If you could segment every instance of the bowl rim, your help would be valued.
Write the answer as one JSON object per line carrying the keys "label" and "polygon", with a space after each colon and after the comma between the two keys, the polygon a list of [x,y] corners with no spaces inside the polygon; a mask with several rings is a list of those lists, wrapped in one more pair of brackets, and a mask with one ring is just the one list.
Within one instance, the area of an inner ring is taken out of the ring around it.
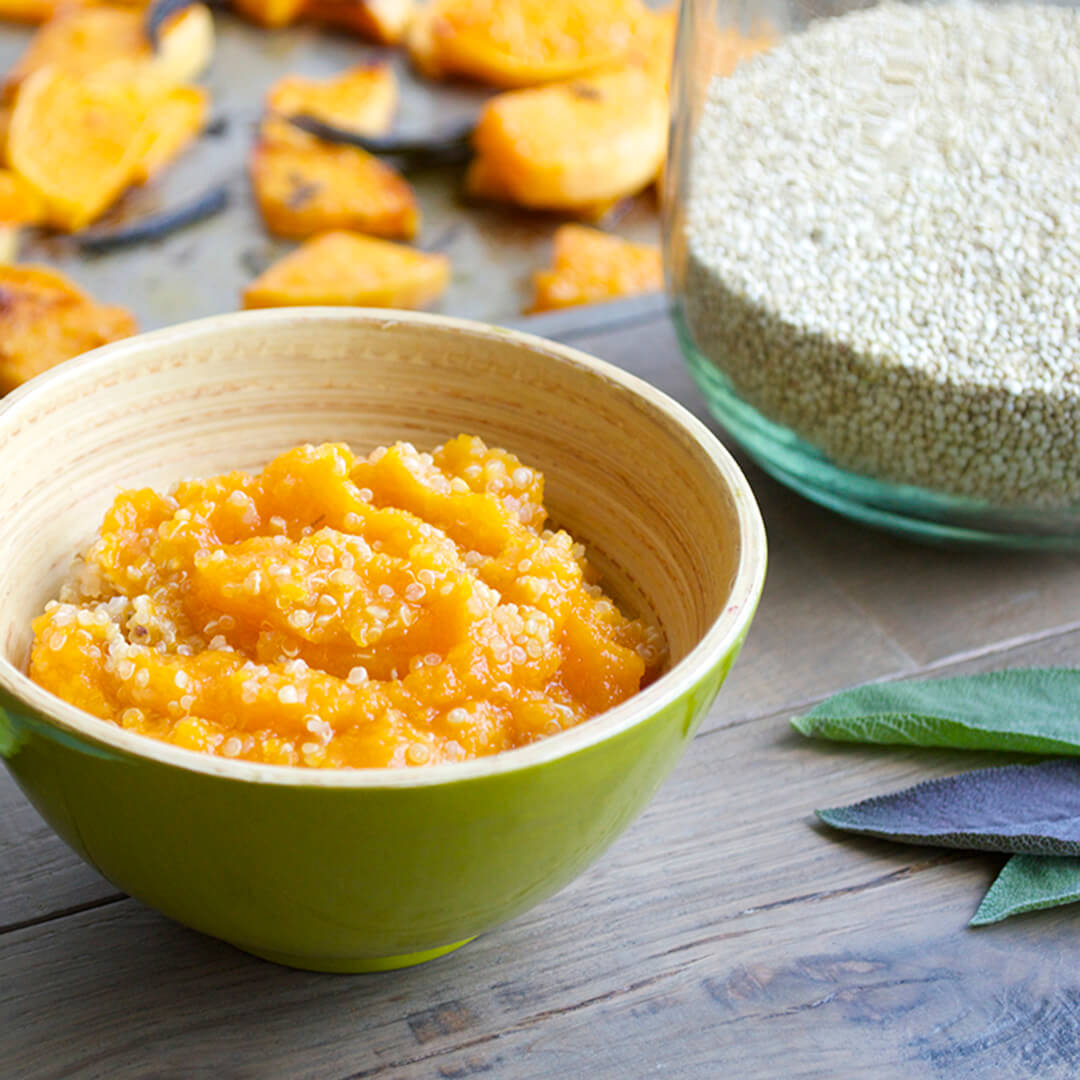
{"label": "bowl rim", "polygon": [[341,307],[292,307],[233,312],[185,322],[110,343],[50,369],[8,395],[0,406],[0,423],[11,423],[12,415],[74,376],[95,368],[107,369],[114,360],[153,347],[208,337],[240,327],[321,321],[383,325],[425,325],[464,335],[496,338],[591,372],[646,401],[669,418],[705,453],[720,473],[735,511],[740,554],[725,607],[690,652],[655,682],[620,705],[563,732],[516,749],[464,761],[414,768],[393,769],[376,767],[325,769],[259,763],[210,755],[132,732],[77,708],[40,687],[6,657],[0,655],[0,688],[48,724],[79,739],[160,764],[226,779],[291,787],[370,789],[417,787],[476,780],[524,770],[584,751],[625,732],[681,699],[738,645],[753,616],[764,584],[767,555],[765,530],[760,511],[744,474],[718,438],[684,406],[637,376],[575,348],[530,333],[478,321],[434,314],[382,309]]}

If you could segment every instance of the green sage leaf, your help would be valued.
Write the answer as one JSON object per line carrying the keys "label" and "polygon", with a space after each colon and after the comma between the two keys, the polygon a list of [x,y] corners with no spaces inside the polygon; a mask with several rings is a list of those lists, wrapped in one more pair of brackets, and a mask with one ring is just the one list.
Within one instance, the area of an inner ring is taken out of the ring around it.
{"label": "green sage leaf", "polygon": [[1061,668],[1030,668],[935,680],[903,681],[863,686],[836,694],[804,715],[792,719],[793,727],[804,735],[843,741],[965,749],[1080,755],[1080,670]]}
{"label": "green sage leaf", "polygon": [[971,927],[995,923],[1018,914],[1068,904],[1080,900],[1080,856],[1061,856],[1057,857],[1021,854],[1009,859],[989,890],[970,922]]}

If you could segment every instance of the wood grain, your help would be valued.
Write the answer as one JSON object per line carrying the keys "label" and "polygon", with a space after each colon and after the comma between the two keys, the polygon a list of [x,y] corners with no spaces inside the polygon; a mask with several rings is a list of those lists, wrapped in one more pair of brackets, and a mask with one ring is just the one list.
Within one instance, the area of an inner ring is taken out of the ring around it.
{"label": "wood grain", "polygon": [[[269,1060],[280,1075],[319,1078],[469,1076],[469,1069],[514,1076],[709,1076],[721,1061],[737,1076],[1067,1076],[1049,1040],[1045,1019],[1064,1012],[1080,986],[1080,942],[1069,909],[974,932],[965,925],[1001,860],[830,834],[811,824],[810,809],[992,761],[994,756],[817,744],[792,734],[783,715],[703,734],[651,808],[593,871],[539,909],[443,961],[377,978],[326,978],[269,966],[199,937],[128,900],[0,937],[0,995],[9,1019],[4,1044],[13,1075],[134,1077],[200,1075],[227,1061],[230,1076],[257,1076]],[[1058,642],[1031,647],[1020,658],[1026,663],[1055,661]],[[1000,1037],[1010,1042],[1007,1071],[995,1072]],[[62,1009],[66,1038],[52,1041],[49,1032]],[[986,662],[970,661],[957,670],[981,670]],[[858,1074],[860,1061],[878,1070]]]}
{"label": "wood grain", "polygon": [[[991,756],[811,743],[789,732],[790,710],[850,683],[926,671],[957,673],[1031,664],[1075,663],[1080,641],[1071,612],[1080,565],[1070,558],[956,553],[919,547],[853,526],[796,499],[749,468],[771,534],[771,574],[750,641],[702,732],[647,812],[593,870],[548,903],[458,953],[420,968],[377,977],[337,978],[276,969],[187,931],[126,899],[66,915],[62,909],[112,898],[107,886],[66,856],[11,787],[0,782],[0,913],[36,922],[0,936],[0,1072],[21,1078],[309,1076],[314,1080],[500,1077],[743,1078],[1066,1078],[1080,1072],[1080,942],[1073,908],[1034,915],[974,932],[965,926],[1001,860],[829,834],[814,824],[810,811],[991,761]],[[558,332],[694,403],[666,323],[630,312],[591,331],[586,321]]]}
{"label": "wood grain", "polygon": [[0,866],[2,870],[0,889],[0,934],[9,929],[55,916],[57,912],[79,910],[119,895],[113,887],[87,866],[65,846],[30,806],[7,771],[3,769],[0,773]]}

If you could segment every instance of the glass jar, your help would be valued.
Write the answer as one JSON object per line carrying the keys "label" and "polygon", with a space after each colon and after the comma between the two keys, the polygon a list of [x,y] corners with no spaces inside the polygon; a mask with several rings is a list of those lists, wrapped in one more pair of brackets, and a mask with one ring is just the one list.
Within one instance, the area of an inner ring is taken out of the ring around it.
{"label": "glass jar", "polygon": [[1080,547],[1080,124],[1080,7],[953,0],[923,5],[888,0],[868,7],[854,0],[682,0],[673,82],[673,134],[664,185],[665,259],[676,324],[684,356],[716,419],[768,472],[807,497],[858,520],[924,538],[1023,547]]}

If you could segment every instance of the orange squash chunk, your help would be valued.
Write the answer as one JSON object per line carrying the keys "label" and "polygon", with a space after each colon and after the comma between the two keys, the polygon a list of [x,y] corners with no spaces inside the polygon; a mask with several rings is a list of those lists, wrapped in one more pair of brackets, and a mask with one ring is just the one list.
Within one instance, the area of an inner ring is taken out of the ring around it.
{"label": "orange squash chunk", "polygon": [[213,48],[213,22],[208,8],[201,4],[191,6],[170,19],[161,30],[159,49],[155,52],[151,47],[144,30],[144,12],[136,8],[102,4],[65,9],[39,29],[5,79],[5,89],[9,95],[33,73],[47,66],[57,67],[72,75],[86,75],[107,70],[120,78],[149,80],[164,86],[181,84],[198,76],[209,63]]}
{"label": "orange squash chunk", "polygon": [[409,239],[417,233],[421,215],[412,188],[396,171],[362,149],[322,142],[283,122],[265,124],[251,159],[250,172],[256,200],[268,229],[279,236],[302,238],[333,229],[347,229],[384,237]]}
{"label": "orange squash chunk", "polygon": [[47,221],[58,228],[73,232],[98,218],[134,181],[154,139],[149,117],[161,94],[130,82],[93,77],[79,77],[48,66],[33,74],[21,87],[12,116],[7,153],[12,168],[45,201]]}
{"label": "orange squash chunk", "polygon": [[306,115],[342,130],[369,135],[381,135],[390,128],[398,101],[397,82],[392,68],[387,62],[355,66],[330,79],[315,79],[292,75],[281,78],[272,85],[266,96],[266,111],[283,117]]}
{"label": "orange squash chunk", "polygon": [[615,236],[578,225],[565,225],[555,231],[553,269],[537,271],[533,276],[534,298],[529,311],[534,312],[604,301],[663,289],[663,271],[660,251],[656,246],[634,244]]}
{"label": "orange squash chunk", "polygon": [[7,164],[7,144],[11,118],[12,108],[10,104],[0,104],[0,166]]}
{"label": "orange squash chunk", "polygon": [[145,489],[121,492],[106,515],[98,538],[76,562],[70,580],[35,622],[29,675],[43,687],[106,721],[190,750],[253,761],[314,767],[407,767],[458,761],[520,747],[569,728],[625,700],[658,673],[665,649],[658,630],[624,616],[595,583],[583,549],[567,533],[546,531],[542,475],[510,454],[464,434],[427,454],[404,442],[359,457],[343,444],[297,447],[274,460],[258,475],[235,473],[179,484],[166,494]]}
{"label": "orange squash chunk", "polygon": [[444,77],[446,73],[439,59],[438,50],[433,31],[436,9],[436,5],[433,0],[416,9],[407,28],[404,43],[411,63],[416,71],[428,78],[437,79]]}
{"label": "orange squash chunk", "polygon": [[337,231],[315,237],[271,266],[245,290],[243,299],[245,308],[305,305],[347,305],[414,309],[427,306],[442,294],[450,278],[450,262],[446,255],[418,251],[402,245],[349,232]]}
{"label": "orange squash chunk", "polygon": [[663,9],[642,11],[629,46],[626,58],[628,64],[639,67],[665,87],[669,88],[677,26],[677,9],[673,6]]}
{"label": "orange squash chunk", "polygon": [[634,194],[649,184],[656,175],[666,150],[667,122],[667,96],[661,87],[641,70],[629,68],[540,88],[500,94],[485,105],[473,137],[477,153],[516,203],[539,209],[565,209]]}
{"label": "orange squash chunk", "polygon": [[[465,174],[465,193],[469,198],[482,201],[501,202],[514,202],[511,192],[485,158],[477,156],[470,161]],[[616,198],[560,208],[561,212],[571,214],[575,217],[587,221],[600,221],[616,207],[621,200]]]}
{"label": "orange squash chunk", "polygon": [[[0,0],[0,20],[36,24],[44,23],[49,20],[55,18],[60,11],[69,9],[94,0]],[[131,6],[144,8],[149,0],[132,0]],[[122,4],[125,0],[119,0]]]}
{"label": "orange squash chunk", "polygon": [[439,69],[503,88],[523,87],[566,79],[617,63],[625,57],[643,9],[640,0],[538,0],[432,0],[429,29],[419,32],[431,34],[429,54]]}
{"label": "orange squash chunk", "polygon": [[43,267],[0,265],[0,392],[6,393],[34,376],[63,361],[104,344],[135,333],[137,328],[133,316],[123,308],[99,305],[59,273]]}
{"label": "orange squash chunk", "polygon": [[178,156],[197,138],[204,127],[209,109],[209,95],[204,89],[194,86],[179,86],[167,91],[161,95],[154,106],[149,126],[150,142],[134,171],[132,182],[138,184],[150,180]]}
{"label": "orange squash chunk", "polygon": [[58,5],[58,0],[0,0],[0,19],[16,22],[37,24],[44,22],[55,15]]}
{"label": "orange squash chunk", "polygon": [[311,18],[347,29],[382,44],[389,45],[397,44],[404,39],[413,11],[413,0],[309,0],[305,12]]}
{"label": "orange squash chunk", "polygon": [[231,0],[231,6],[235,11],[256,24],[269,28],[278,28],[290,25],[300,18],[305,8],[307,0]]}
{"label": "orange squash chunk", "polygon": [[45,220],[46,207],[39,194],[16,173],[10,170],[0,168],[0,225],[28,225],[39,224]]}

